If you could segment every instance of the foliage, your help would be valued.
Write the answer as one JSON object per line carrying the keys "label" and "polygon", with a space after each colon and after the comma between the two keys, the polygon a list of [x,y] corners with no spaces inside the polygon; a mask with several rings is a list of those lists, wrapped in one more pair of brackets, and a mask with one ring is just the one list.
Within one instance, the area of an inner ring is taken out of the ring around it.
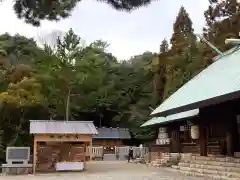
{"label": "foliage", "polygon": [[[130,128],[133,136],[138,139],[149,139],[154,138],[155,128],[140,128],[140,125],[149,119],[149,115],[153,108],[167,98],[185,83],[212,62],[211,58],[215,55],[207,45],[197,40],[192,27],[192,21],[185,9],[181,7],[173,27],[173,33],[170,40],[164,39],[160,45],[159,53],[146,52],[132,57],[126,61],[120,61],[112,54],[108,52],[109,43],[99,40],[95,41],[88,45],[84,44],[82,38],[71,29],[62,36],[54,34],[49,38],[56,38],[55,44],[44,44],[43,48],[38,47],[35,41],[19,35],[11,36],[7,34],[0,35],[0,110],[1,114],[0,123],[1,148],[10,145],[29,145],[32,139],[28,132],[30,119],[86,120],[94,121],[95,126],[106,126],[110,127],[117,126]],[[238,9],[233,8],[234,2],[229,0],[224,5],[217,1],[212,2],[205,14],[207,24],[203,31],[205,37],[223,50],[228,49],[223,40],[228,36],[236,37],[238,33]],[[60,13],[53,10],[51,18],[48,9],[39,17],[39,9],[35,8],[36,14],[22,15],[23,18],[40,21],[47,18],[52,20],[61,18],[69,13],[78,1],[69,2],[68,11]],[[142,3],[129,5],[120,3],[131,1],[118,1],[120,4],[113,4],[115,8],[132,9]],[[117,1],[104,1],[112,4]],[[45,4],[40,4],[39,8],[43,8]],[[28,13],[26,9],[19,13]],[[141,2],[150,2],[146,0]]]}
{"label": "foliage", "polygon": [[[221,50],[224,51],[230,48],[231,46],[225,44],[224,42],[226,38],[238,38],[239,36],[239,30],[238,28],[240,24],[240,8],[239,10],[240,4],[235,0],[214,0],[216,1],[211,1],[209,8],[205,11],[204,15],[206,20],[206,27],[204,27],[204,34],[207,39],[215,45]],[[215,53],[211,52],[209,52],[209,48],[207,49],[206,50],[206,54],[209,59],[216,55]]]}
{"label": "foliage", "polygon": [[[15,14],[16,12],[18,18],[26,20],[24,21],[35,26],[39,26],[42,20],[59,21],[60,19],[64,19],[70,16],[72,11],[81,0],[50,0],[46,1],[38,0],[15,0],[14,6]],[[119,1],[113,0],[97,0],[97,1],[106,3],[118,10],[125,10],[129,11],[135,8],[137,8],[148,4],[153,0],[117,0]]]}
{"label": "foliage", "polygon": [[171,38],[171,48],[169,51],[170,55],[167,59],[167,63],[165,63],[165,74],[166,82],[164,92],[164,98],[168,97],[179,88],[195,75],[194,73],[198,72],[199,68],[195,66],[198,61],[202,61],[202,59],[197,57],[199,53],[198,43],[194,34],[193,33],[194,31],[192,27],[192,22],[189,16],[184,7],[181,7],[175,22],[173,26],[173,34]]}

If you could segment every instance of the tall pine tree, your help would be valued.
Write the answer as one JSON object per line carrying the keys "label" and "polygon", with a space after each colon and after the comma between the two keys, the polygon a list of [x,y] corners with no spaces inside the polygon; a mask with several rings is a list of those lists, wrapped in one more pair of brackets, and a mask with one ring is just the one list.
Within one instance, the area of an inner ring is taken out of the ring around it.
{"label": "tall pine tree", "polygon": [[189,16],[184,7],[181,7],[177,16],[175,22],[173,26],[173,34],[170,41],[172,46],[170,50],[171,57],[168,58],[168,62],[166,65],[166,85],[164,91],[164,98],[167,98],[185,83],[193,76],[195,75],[198,66],[193,65],[197,62],[196,58],[198,53],[198,45],[196,40],[196,36],[194,34],[194,30],[192,26],[192,22]]}
{"label": "tall pine tree", "polygon": [[165,68],[169,51],[169,47],[168,43],[166,39],[164,39],[161,43],[160,47],[160,51],[158,57],[156,57],[153,61],[152,65],[152,69],[154,73],[153,83],[154,87],[154,100],[155,104],[159,104],[163,99],[163,94],[166,80],[165,73],[166,69]]}
{"label": "tall pine tree", "polygon": [[193,36],[193,34],[194,30],[192,26],[192,22],[188,14],[183,6],[182,6],[179,11],[178,15],[173,26],[173,33],[171,39],[172,50],[177,52],[183,50],[184,48],[185,47],[189,45],[195,36]]}

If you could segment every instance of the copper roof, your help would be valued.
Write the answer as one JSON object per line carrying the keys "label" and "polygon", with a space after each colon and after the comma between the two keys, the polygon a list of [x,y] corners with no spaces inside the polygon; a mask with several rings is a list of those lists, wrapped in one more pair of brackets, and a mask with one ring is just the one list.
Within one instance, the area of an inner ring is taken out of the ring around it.
{"label": "copper roof", "polygon": [[215,62],[210,65],[185,84],[174,93],[153,111],[150,115],[159,116],[166,116],[172,114],[199,108],[210,105],[218,103],[240,97],[240,67],[239,69],[240,61],[239,59],[240,55],[240,47],[238,46],[226,52],[221,56],[215,57]]}
{"label": "copper roof", "polygon": [[199,109],[193,109],[195,110],[191,110],[183,112],[182,112],[175,114],[170,115],[165,117],[154,117],[151,119],[147,121],[143,124],[140,126],[143,127],[157,124],[161,124],[174,121],[177,120],[184,119],[197,116],[199,113]]}

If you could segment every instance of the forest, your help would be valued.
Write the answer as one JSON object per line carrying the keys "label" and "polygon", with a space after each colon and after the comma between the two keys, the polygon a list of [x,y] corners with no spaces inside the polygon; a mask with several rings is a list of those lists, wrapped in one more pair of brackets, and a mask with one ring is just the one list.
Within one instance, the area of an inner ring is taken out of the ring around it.
{"label": "forest", "polygon": [[[173,32],[170,39],[163,39],[159,44],[159,53],[147,52],[134,56],[127,60],[120,60],[108,51],[109,42],[98,40],[86,45],[83,39],[71,29],[62,35],[52,32],[54,43],[49,43],[47,38],[41,46],[34,40],[17,34],[12,36],[7,33],[0,35],[0,112],[0,133],[1,139],[0,144],[2,157],[5,146],[31,146],[32,138],[29,134],[29,120],[40,120],[53,119],[57,120],[94,121],[96,126],[117,127],[129,127],[134,138],[140,140],[153,138],[156,131],[152,128],[140,128],[140,125],[147,121],[152,110],[180,87],[212,62],[212,58],[217,55],[207,44],[198,39],[194,32],[193,23],[185,8],[181,6],[173,26]],[[206,25],[203,29],[202,35],[222,51],[228,50],[231,46],[223,44],[226,38],[237,38],[239,34],[240,18],[239,8],[234,0],[218,1],[211,1],[209,8],[204,13]],[[204,90],[199,87],[199,91]]]}

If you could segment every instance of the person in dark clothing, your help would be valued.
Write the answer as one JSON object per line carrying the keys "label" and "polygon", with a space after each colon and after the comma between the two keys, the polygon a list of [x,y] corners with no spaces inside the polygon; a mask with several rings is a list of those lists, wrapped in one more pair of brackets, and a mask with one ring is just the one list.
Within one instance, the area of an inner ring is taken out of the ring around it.
{"label": "person in dark clothing", "polygon": [[130,162],[130,159],[133,160],[133,151],[132,147],[129,148],[128,157],[128,162]]}

